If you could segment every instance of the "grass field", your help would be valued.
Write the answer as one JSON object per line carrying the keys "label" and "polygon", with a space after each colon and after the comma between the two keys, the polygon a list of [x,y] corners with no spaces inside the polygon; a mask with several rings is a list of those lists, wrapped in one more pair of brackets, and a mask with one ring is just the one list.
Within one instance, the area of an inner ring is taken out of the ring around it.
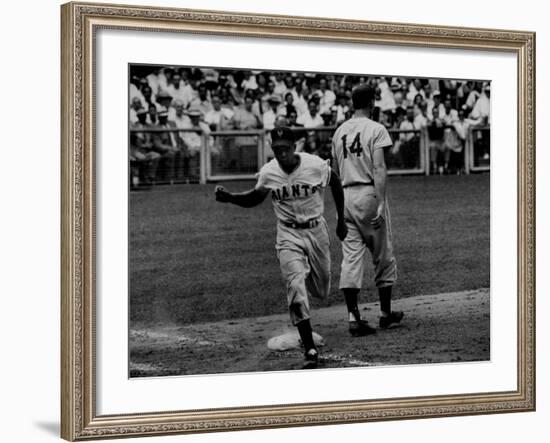
{"label": "grass field", "polygon": [[[159,323],[181,325],[199,322],[286,312],[286,299],[274,248],[276,225],[270,199],[252,210],[214,202],[214,185],[181,185],[130,194],[130,314],[132,323],[149,324]],[[394,298],[489,287],[490,237],[490,214],[489,174],[464,176],[390,177],[389,186],[390,207],[399,275]],[[338,289],[341,256],[340,245],[335,235],[335,212],[331,197],[327,191],[325,215],[331,229],[332,289],[329,299],[322,302],[323,306],[344,303]],[[377,297],[369,269],[360,301],[374,301]],[[249,188],[254,184],[250,182],[227,183],[227,188],[235,192]]]}

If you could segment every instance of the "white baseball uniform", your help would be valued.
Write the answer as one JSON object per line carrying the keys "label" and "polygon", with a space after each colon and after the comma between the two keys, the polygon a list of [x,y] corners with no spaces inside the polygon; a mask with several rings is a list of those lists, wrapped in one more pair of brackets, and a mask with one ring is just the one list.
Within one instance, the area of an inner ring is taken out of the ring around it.
{"label": "white baseball uniform", "polygon": [[376,150],[387,148],[393,144],[391,137],[384,126],[366,117],[354,117],[342,124],[335,132],[332,143],[333,168],[339,173],[344,190],[345,202],[345,220],[349,231],[342,245],[343,256],[339,288],[361,288],[365,267],[367,249],[371,252],[373,264],[375,268],[375,282],[377,287],[392,286],[397,278],[397,268],[393,251],[390,215],[387,201],[383,224],[376,230],[370,223],[377,213],[377,198],[374,185],[373,154]]}
{"label": "white baseball uniform", "polygon": [[270,191],[275,214],[278,219],[276,249],[283,278],[286,283],[288,305],[291,319],[294,325],[310,317],[308,295],[320,298],[326,297],[330,290],[330,256],[328,226],[323,216],[324,208],[324,190],[330,181],[331,169],[328,162],[316,156],[305,153],[296,153],[301,158],[298,166],[289,174],[282,170],[275,158],[263,166],[258,174],[256,189]]}

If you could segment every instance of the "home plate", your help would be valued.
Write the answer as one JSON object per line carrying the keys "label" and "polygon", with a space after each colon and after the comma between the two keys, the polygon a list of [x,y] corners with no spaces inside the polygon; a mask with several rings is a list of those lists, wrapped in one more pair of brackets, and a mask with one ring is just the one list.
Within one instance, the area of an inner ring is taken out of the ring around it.
{"label": "home plate", "polygon": [[[288,331],[280,335],[269,339],[267,343],[267,347],[271,350],[280,351],[284,351],[292,349],[299,349],[301,346],[301,340],[297,331]],[[313,331],[313,339],[316,346],[324,346],[325,344],[323,337]]]}

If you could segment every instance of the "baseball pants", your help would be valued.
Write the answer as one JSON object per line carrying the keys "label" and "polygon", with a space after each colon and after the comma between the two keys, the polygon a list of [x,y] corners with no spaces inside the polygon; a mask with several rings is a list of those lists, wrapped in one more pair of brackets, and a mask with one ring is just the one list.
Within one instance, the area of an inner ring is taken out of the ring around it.
{"label": "baseball pants", "polygon": [[369,222],[376,216],[377,206],[377,198],[373,186],[353,186],[344,189],[345,201],[345,217],[348,233],[342,244],[343,259],[341,267],[340,288],[361,288],[367,259],[367,250],[370,251],[375,272],[375,283],[377,287],[384,287],[393,285],[397,278],[396,260],[393,254],[391,226],[389,209],[387,204],[383,224],[375,230]]}
{"label": "baseball pants", "polygon": [[322,217],[320,222],[315,228],[299,229],[291,228],[278,223],[276,250],[280,265],[282,276],[286,284],[287,300],[291,320],[294,326],[299,322],[310,318],[309,295],[318,298],[326,298],[330,291],[330,253],[328,227],[326,221]]}

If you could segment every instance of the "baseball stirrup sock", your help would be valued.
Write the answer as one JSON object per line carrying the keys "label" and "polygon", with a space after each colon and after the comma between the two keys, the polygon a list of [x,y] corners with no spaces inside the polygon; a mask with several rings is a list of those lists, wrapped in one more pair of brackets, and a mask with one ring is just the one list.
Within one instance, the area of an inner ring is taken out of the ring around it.
{"label": "baseball stirrup sock", "polygon": [[382,287],[378,288],[380,303],[380,308],[383,315],[389,315],[391,312],[391,302],[392,290],[392,286]]}
{"label": "baseball stirrup sock", "polygon": [[349,315],[349,321],[357,321],[361,320],[361,315],[358,308],[358,299],[359,289],[351,288],[347,288],[342,290],[343,291],[348,311]]}
{"label": "baseball stirrup sock", "polygon": [[303,344],[306,352],[311,349],[315,349],[315,346],[313,338],[311,325],[309,319],[300,321],[297,325],[298,331]]}

